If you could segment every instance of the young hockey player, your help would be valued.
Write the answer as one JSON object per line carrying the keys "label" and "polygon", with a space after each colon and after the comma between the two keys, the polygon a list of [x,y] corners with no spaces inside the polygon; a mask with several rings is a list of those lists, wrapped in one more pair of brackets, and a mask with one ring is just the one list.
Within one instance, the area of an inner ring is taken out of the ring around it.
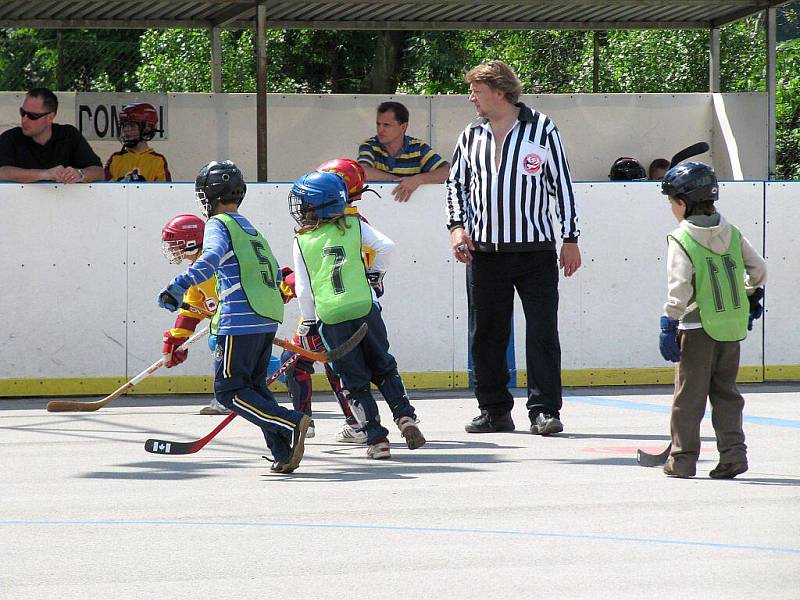
{"label": "young hockey player", "polygon": [[266,240],[238,210],[246,192],[246,185],[241,172],[232,161],[211,161],[200,170],[195,183],[196,195],[207,221],[202,254],[187,270],[176,277],[158,296],[158,305],[171,311],[177,310],[187,289],[217,275],[220,304],[212,324],[212,332],[218,336],[215,354],[215,395],[219,402],[261,428],[273,456],[272,472],[290,473],[298,467],[304,452],[304,441],[310,418],[297,411],[280,407],[265,384],[272,344],[278,325],[283,320],[283,304],[279,290],[280,276],[277,263]]}
{"label": "young hockey player", "polygon": [[[417,426],[414,408],[409,402],[395,359],[388,351],[389,346],[385,326],[376,302],[375,287],[379,285],[388,265],[388,258],[394,246],[391,240],[355,216],[344,214],[347,198],[347,190],[343,179],[331,173],[312,172],[305,175],[295,182],[289,195],[289,212],[298,223],[293,250],[295,284],[302,320],[297,332],[300,337],[312,335],[318,330],[328,347],[340,345],[364,323],[368,323],[368,332],[357,348],[333,365],[350,394],[350,406],[354,416],[367,435],[367,456],[377,459],[390,458],[388,430],[381,425],[377,405],[370,391],[370,381],[376,384],[392,410],[393,417],[409,449],[420,448],[426,440]],[[365,245],[375,250],[375,259],[370,271],[366,271],[361,250]]]}
{"label": "young hockey player", "polygon": [[[363,167],[352,159],[334,159],[319,165],[315,171],[334,173],[343,179],[348,190],[348,200],[344,214],[353,214],[366,221],[359,215],[357,207],[353,203],[360,199],[364,191],[371,191],[366,186],[366,177]],[[295,409],[312,416],[311,402],[313,393],[311,376],[314,372],[314,363],[302,358],[286,372],[286,385]],[[364,444],[367,440],[366,434],[361,430],[349,407],[348,391],[342,387],[341,380],[330,365],[325,365],[325,374],[345,417],[345,422],[335,436],[336,441],[343,443]],[[285,303],[296,297],[294,289],[294,275],[292,269],[284,266],[282,273],[281,292]],[[325,349],[318,333],[302,338],[296,334],[294,344],[306,344],[309,350],[320,351]],[[369,267],[374,257],[374,252],[364,247],[365,264]],[[313,419],[306,437],[314,437],[314,424]],[[286,360],[290,355],[291,351],[284,351],[280,361]]]}
{"label": "young hockey player", "polygon": [[712,478],[729,479],[747,471],[748,467],[744,432],[742,427],[744,401],[736,386],[740,355],[740,342],[763,311],[760,301],[766,277],[766,263],[738,229],[727,222],[713,206],[718,197],[718,183],[714,170],[701,162],[683,162],[669,170],[662,181],[662,193],[669,197],[671,210],[681,225],[668,235],[668,298],[660,324],[660,352],[666,360],[677,362],[671,421],[672,450],[663,471],[669,476],[687,478],[694,477],[701,444],[700,427],[708,398],[712,407],[712,422],[716,435],[720,463],[709,473]]}
{"label": "young hockey player", "polygon": [[[169,263],[179,264],[185,259],[191,264],[195,262],[202,251],[205,222],[198,217],[189,213],[173,217],[162,229],[162,250]],[[163,346],[162,351],[165,357],[165,367],[171,368],[185,361],[189,350],[175,350],[193,334],[202,317],[188,310],[179,309],[174,326],[163,333]],[[186,292],[182,302],[212,313],[217,310],[218,299],[216,289],[216,276],[199,284],[191,286]],[[211,404],[200,410],[200,414],[209,415],[227,414],[231,412],[219,403],[216,398],[212,398]]]}
{"label": "young hockey player", "polygon": [[132,103],[124,106],[119,117],[119,138],[123,145],[122,149],[110,156],[105,166],[105,179],[112,181],[136,181],[165,182],[172,181],[166,158],[149,146],[148,142],[152,140],[158,132],[158,113],[155,107],[148,103]]}

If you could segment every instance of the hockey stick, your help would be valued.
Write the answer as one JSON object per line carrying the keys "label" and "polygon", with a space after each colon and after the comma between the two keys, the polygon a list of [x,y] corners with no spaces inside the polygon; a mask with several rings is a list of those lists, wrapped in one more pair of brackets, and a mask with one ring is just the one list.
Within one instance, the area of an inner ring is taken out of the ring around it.
{"label": "hockey stick", "polygon": [[[148,377],[164,365],[164,356],[108,396],[100,400],[87,402],[55,400],[48,403],[46,409],[50,412],[88,412],[95,411],[111,402],[121,396],[140,382]],[[208,327],[204,328],[187,339],[177,350],[186,349],[198,339],[207,333]]]}
{"label": "hockey stick", "polygon": [[672,157],[669,169],[689,158],[707,152],[709,149],[709,144],[705,142],[698,142],[680,151]]}
{"label": "hockey stick", "polygon": [[637,461],[640,466],[647,467],[652,467],[661,466],[666,463],[671,451],[672,443],[670,442],[664,451],[659,454],[649,454],[640,449],[637,449]]}
{"label": "hockey stick", "polygon": [[[201,449],[237,416],[237,413],[232,412],[215,427],[209,434],[198,440],[191,442],[174,442],[165,440],[149,439],[145,442],[145,450],[150,453],[161,454],[182,455],[196,453]],[[295,364],[300,357],[298,354],[292,354],[266,381],[267,387],[286,372],[289,368]]]}
{"label": "hockey stick", "polygon": [[[368,328],[366,324],[362,324],[360,328],[347,340],[340,346],[328,352],[315,352],[296,345],[285,339],[276,337],[273,341],[273,344],[295,353],[308,360],[321,362],[325,363],[334,361],[346,354],[356,347],[365,336]],[[183,302],[180,308],[207,317],[213,317],[214,313],[202,309]]]}

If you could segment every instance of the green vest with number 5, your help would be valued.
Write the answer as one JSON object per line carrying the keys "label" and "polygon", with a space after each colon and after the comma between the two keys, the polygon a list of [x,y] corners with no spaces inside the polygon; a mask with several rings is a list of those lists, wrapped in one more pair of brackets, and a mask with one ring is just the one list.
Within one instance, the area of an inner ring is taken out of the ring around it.
{"label": "green vest with number 5", "polygon": [[746,338],[749,313],[749,304],[745,289],[745,269],[741,247],[741,235],[738,229],[731,225],[731,242],[725,254],[718,254],[700,244],[686,231],[680,228],[673,231],[669,236],[681,246],[691,260],[695,273],[694,279],[695,299],[699,309],[701,323],[704,330],[712,339],[722,342],[738,341]]}
{"label": "green vest with number 5", "polygon": [[348,216],[341,220],[348,226],[343,231],[334,223],[327,223],[314,230],[299,234],[297,238],[300,250],[310,278],[317,313],[322,323],[335,324],[364,317],[370,312],[372,305],[372,291],[366,276],[361,250],[362,246],[360,222],[356,217]]}
{"label": "green vest with number 5", "polygon": [[279,271],[279,267],[267,241],[256,229],[256,235],[248,234],[234,218],[225,212],[212,217],[224,223],[231,239],[234,253],[239,264],[241,286],[253,311],[257,314],[281,323],[284,316],[284,306],[276,276]]}

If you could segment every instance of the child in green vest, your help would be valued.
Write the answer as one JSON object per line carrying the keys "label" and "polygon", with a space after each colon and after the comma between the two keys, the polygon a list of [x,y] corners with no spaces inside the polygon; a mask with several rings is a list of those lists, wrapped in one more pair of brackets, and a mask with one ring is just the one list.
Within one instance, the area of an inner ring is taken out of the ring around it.
{"label": "child in green vest", "polygon": [[672,449],[663,471],[669,476],[687,478],[695,476],[700,447],[700,427],[708,398],[712,407],[712,422],[716,435],[720,463],[710,473],[711,478],[730,479],[748,470],[744,431],[742,427],[744,401],[736,386],[740,355],[740,340],[744,339],[754,320],[762,315],[763,284],[766,280],[766,264],[739,230],[727,222],[713,207],[718,195],[718,183],[714,170],[701,162],[684,162],[669,170],[662,181],[662,193],[668,196],[673,214],[681,225],[668,235],[668,298],[660,324],[660,352],[666,360],[677,362],[671,421]]}
{"label": "child in green vest", "polygon": [[297,469],[304,454],[304,441],[311,419],[303,413],[280,406],[265,384],[273,340],[279,324],[283,319],[283,302],[279,291],[280,270],[265,238],[238,210],[247,190],[241,170],[230,161],[211,161],[199,171],[195,184],[195,193],[204,215],[208,220],[205,228],[202,253],[196,261],[159,293],[158,305],[173,312],[179,308],[188,289],[217,275],[219,306],[210,328],[216,337],[214,394],[221,404],[261,428],[273,459],[271,472],[290,473]]}
{"label": "child in green vest", "polygon": [[[388,351],[389,345],[375,291],[381,284],[394,245],[392,241],[356,216],[344,214],[348,191],[342,178],[332,173],[311,172],[295,182],[289,196],[290,213],[299,224],[293,250],[295,292],[299,302],[302,321],[297,332],[300,337],[314,335],[317,329],[327,347],[337,346],[345,341],[365,322],[368,326],[367,335],[354,350],[335,362],[334,368],[349,391],[351,412],[367,436],[367,456],[374,459],[390,458],[388,430],[382,426],[376,402],[370,391],[370,382],[375,383],[391,408],[394,419],[410,450],[424,446],[425,439],[417,426],[414,407],[410,404],[394,358]],[[367,246],[375,250],[375,259],[368,272],[362,258],[362,246]]]}

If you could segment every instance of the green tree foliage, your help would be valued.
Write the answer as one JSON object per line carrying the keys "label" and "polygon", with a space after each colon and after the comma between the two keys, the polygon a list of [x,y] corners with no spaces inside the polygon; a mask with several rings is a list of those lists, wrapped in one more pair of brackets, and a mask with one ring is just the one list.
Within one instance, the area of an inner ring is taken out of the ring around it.
{"label": "green tree foliage", "polygon": [[0,90],[23,90],[39,86],[55,89],[86,91],[132,91],[136,88],[133,76],[135,68],[141,61],[139,50],[139,38],[142,32],[138,30],[65,30],[61,32],[61,42],[59,47],[58,31],[52,30],[21,29],[0,29]]}

